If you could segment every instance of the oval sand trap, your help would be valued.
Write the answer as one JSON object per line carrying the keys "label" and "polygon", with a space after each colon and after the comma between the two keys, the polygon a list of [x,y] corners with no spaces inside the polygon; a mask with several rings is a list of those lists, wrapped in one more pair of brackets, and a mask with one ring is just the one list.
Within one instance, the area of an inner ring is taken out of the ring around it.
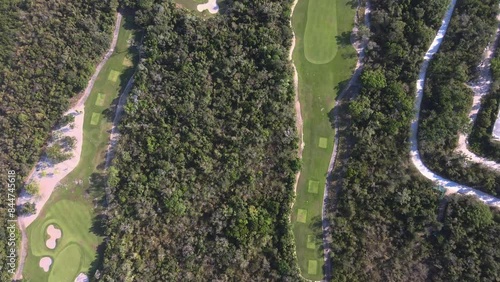
{"label": "oval sand trap", "polygon": [[218,0],[208,0],[208,2],[204,4],[200,4],[197,6],[197,10],[200,12],[202,12],[207,9],[212,14],[214,14],[218,12],[219,8],[216,2]]}
{"label": "oval sand trap", "polygon": [[81,273],[75,278],[74,282],[88,282],[89,280],[86,274],[85,273]]}
{"label": "oval sand trap", "polygon": [[47,248],[52,249],[54,249],[56,246],[56,240],[60,238],[61,238],[62,234],[61,230],[54,227],[52,224],[47,227],[47,232],[49,236],[49,238],[46,242],[46,244]]}
{"label": "oval sand trap", "polygon": [[42,257],[39,262],[39,266],[45,271],[43,272],[48,272],[52,263],[52,259],[49,257]]}

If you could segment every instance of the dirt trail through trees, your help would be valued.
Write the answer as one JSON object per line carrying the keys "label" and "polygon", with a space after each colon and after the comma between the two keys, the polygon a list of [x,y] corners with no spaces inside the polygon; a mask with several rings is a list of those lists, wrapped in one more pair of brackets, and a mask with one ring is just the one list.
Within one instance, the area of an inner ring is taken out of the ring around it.
{"label": "dirt trail through trees", "polygon": [[444,178],[432,172],[423,163],[418,148],[418,124],[426,74],[429,63],[433,55],[437,52],[446,33],[456,2],[456,0],[452,0],[447,10],[441,26],[437,34],[426,53],[419,73],[419,77],[416,83],[416,87],[415,116],[412,121],[410,130],[411,134],[410,138],[411,148],[410,156],[413,163],[418,170],[427,178],[444,187],[447,194],[460,193],[460,194],[473,195],[488,205],[500,207],[500,199],[494,197],[490,195],[467,186],[459,184],[450,180]]}
{"label": "dirt trail through trees", "polygon": [[[490,92],[492,82],[491,65],[491,61],[497,48],[500,35],[500,24],[496,30],[495,37],[492,41],[486,48],[484,52],[482,61],[478,67],[479,72],[479,76],[477,80],[468,85],[474,92],[473,105],[469,114],[471,121],[471,125],[473,125],[481,106],[481,99]],[[467,157],[470,161],[479,163],[493,170],[500,171],[500,164],[490,160],[478,156],[467,148],[467,142],[468,136],[462,133],[459,136],[459,143],[457,148],[457,152],[461,153]],[[497,21],[500,21],[500,13],[497,17]]]}
{"label": "dirt trail through trees", "polygon": [[21,241],[19,253],[19,264],[14,279],[18,280],[22,279],[22,273],[27,253],[28,245],[28,241],[26,233],[26,228],[36,219],[43,207],[50,197],[57,184],[79,164],[83,141],[83,127],[84,105],[102,68],[113,53],[116,45],[122,17],[118,12],[117,15],[111,45],[107,52],[97,67],[82,95],[76,105],[69,109],[67,113],[78,113],[75,117],[74,127],[70,133],[77,139],[75,147],[72,152],[73,158],[58,164],[51,168],[54,174],[45,176],[35,170],[34,169],[27,179],[35,179],[40,185],[40,196],[36,200],[26,195],[19,197],[18,204],[35,201],[36,207],[36,214],[26,217],[19,217],[18,222],[21,233]]}

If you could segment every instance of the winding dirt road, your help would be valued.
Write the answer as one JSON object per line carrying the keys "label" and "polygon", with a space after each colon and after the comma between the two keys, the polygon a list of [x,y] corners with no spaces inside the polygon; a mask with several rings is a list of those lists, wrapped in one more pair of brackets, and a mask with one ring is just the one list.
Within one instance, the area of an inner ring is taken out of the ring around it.
{"label": "winding dirt road", "polygon": [[500,199],[497,198],[485,193],[464,185],[462,185],[442,177],[429,170],[423,163],[418,148],[418,124],[426,74],[429,63],[432,57],[438,50],[446,33],[454,8],[456,4],[456,0],[452,0],[447,10],[441,26],[429,49],[424,56],[424,60],[419,73],[419,77],[416,83],[416,99],[414,107],[415,111],[415,116],[412,121],[410,130],[411,132],[410,140],[411,146],[410,156],[413,163],[418,170],[427,178],[444,187],[447,194],[459,193],[462,194],[475,196],[486,204],[492,206],[500,207]]}
{"label": "winding dirt road", "polygon": [[[28,248],[28,241],[26,233],[26,228],[36,219],[58,183],[78,165],[81,153],[83,140],[83,127],[84,105],[102,68],[113,53],[117,42],[122,17],[121,13],[117,13],[112,40],[109,49],[100,62],[96,67],[96,69],[82,95],[78,101],[67,113],[79,113],[75,118],[74,129],[77,140],[75,147],[72,153],[73,157],[66,162],[55,165],[54,171],[61,171],[61,173],[55,173],[51,176],[49,181],[37,179],[40,184],[40,198],[35,201],[37,212],[33,215],[26,217],[18,217],[18,223],[21,233],[21,242],[19,250],[19,262],[17,270],[13,278],[16,280],[21,280],[23,270]],[[34,201],[31,197],[21,196],[18,200],[18,204]],[[39,173],[34,170],[26,179],[35,179]]]}

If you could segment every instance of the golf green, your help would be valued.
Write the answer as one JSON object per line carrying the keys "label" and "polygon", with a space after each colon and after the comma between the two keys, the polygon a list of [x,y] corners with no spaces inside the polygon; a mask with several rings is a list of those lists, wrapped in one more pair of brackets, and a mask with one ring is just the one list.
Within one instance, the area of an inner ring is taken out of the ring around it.
{"label": "golf green", "polygon": [[306,28],[304,35],[304,54],[308,61],[315,64],[324,64],[329,62],[334,58],[338,51],[337,38],[338,33],[337,26],[337,4],[344,1],[320,0],[316,0],[312,1],[309,1],[308,7]]}
{"label": "golf green", "polygon": [[[106,172],[102,166],[104,162],[109,140],[109,132],[113,123],[103,113],[110,108],[123,90],[134,71],[134,67],[124,66],[123,62],[126,57],[132,58],[134,66],[138,64],[137,48],[128,44],[130,36],[136,36],[134,42],[140,42],[138,36],[133,27],[133,15],[125,14],[122,21],[115,51],[103,67],[97,78],[88,98],[85,104],[85,112],[83,128],[83,140],[82,151],[78,165],[57,186],[37,218],[27,229],[28,243],[28,252],[23,272],[23,276],[26,281],[55,282],[73,281],[79,273],[91,274],[91,264],[99,258],[98,247],[103,242],[103,232],[94,221],[96,216],[101,210],[100,204],[103,197],[106,178]],[[47,227],[52,223],[63,233],[54,249],[46,248],[46,241],[49,237],[47,233]],[[45,272],[39,265],[40,259],[47,256],[51,257],[53,261],[49,271]],[[110,83],[108,79],[115,80],[117,83]]]}
{"label": "golf green", "polygon": [[323,256],[322,244],[311,239],[318,238],[321,234],[321,216],[326,175],[328,168],[333,147],[334,133],[329,115],[335,104],[335,98],[342,89],[341,85],[350,79],[356,63],[356,52],[350,44],[337,44],[336,34],[343,34],[348,35],[352,32],[355,10],[351,8],[351,0],[299,0],[292,16],[292,23],[296,38],[296,44],[293,54],[293,61],[298,72],[299,84],[298,92],[303,122],[303,141],[305,145],[302,154],[302,164],[296,192],[296,197],[291,217],[299,268],[303,277],[312,280],[323,280],[322,268]]}

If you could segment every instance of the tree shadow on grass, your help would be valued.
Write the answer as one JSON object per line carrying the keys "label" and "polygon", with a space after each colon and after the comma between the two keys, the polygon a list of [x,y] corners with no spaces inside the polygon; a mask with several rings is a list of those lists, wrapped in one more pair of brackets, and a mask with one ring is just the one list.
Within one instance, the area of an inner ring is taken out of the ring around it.
{"label": "tree shadow on grass", "polygon": [[343,47],[350,46],[351,44],[351,38],[352,32],[350,31],[347,31],[343,32],[339,35],[335,36],[337,44],[339,47]]}

